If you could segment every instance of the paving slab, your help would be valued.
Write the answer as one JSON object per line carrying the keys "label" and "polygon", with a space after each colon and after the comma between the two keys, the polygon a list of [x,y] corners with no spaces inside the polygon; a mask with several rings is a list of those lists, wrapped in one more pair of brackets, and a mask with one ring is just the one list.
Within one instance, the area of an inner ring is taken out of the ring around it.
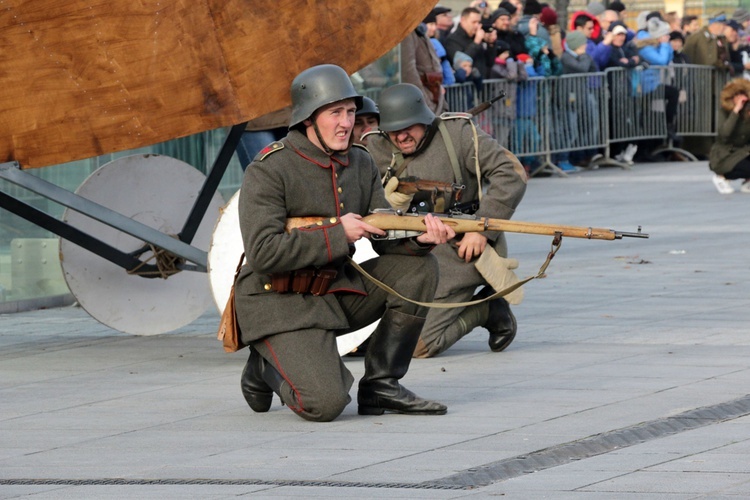
{"label": "paving slab", "polygon": [[[317,498],[550,498],[561,499],[656,498],[745,498],[750,496],[750,334],[750,282],[747,261],[750,195],[718,195],[705,162],[637,164],[630,170],[603,168],[566,177],[533,178],[514,219],[635,231],[639,225],[652,237],[608,242],[565,239],[544,277],[525,285],[525,302],[513,308],[519,323],[519,336],[505,353],[489,352],[486,329],[477,328],[443,356],[413,362],[403,384],[421,395],[442,401],[450,407],[447,416],[358,416],[353,402],[334,423],[312,423],[301,420],[276,400],[268,414],[253,414],[240,395],[239,378],[247,352],[226,354],[214,337],[219,314],[211,309],[190,325],[168,334],[138,337],[110,330],[76,307],[40,310],[0,316],[0,498]],[[550,250],[550,237],[508,234],[511,255],[520,259],[519,276],[534,275]],[[364,373],[361,358],[344,358],[356,379]]]}

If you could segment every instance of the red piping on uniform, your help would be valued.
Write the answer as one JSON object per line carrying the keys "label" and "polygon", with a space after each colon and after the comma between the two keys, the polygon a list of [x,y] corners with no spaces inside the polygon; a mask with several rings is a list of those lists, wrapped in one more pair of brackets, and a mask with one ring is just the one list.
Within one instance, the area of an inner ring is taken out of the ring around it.
{"label": "red piping on uniform", "polygon": [[368,296],[368,294],[367,293],[360,290],[341,288],[337,289],[329,289],[327,293],[328,294],[343,292],[346,293],[352,293],[364,296]]}
{"label": "red piping on uniform", "polygon": [[312,158],[309,157],[297,149],[292,145],[291,145],[295,152],[297,154],[303,158],[323,168],[330,168],[331,166],[330,164],[328,165],[323,164],[318,162]]}
{"label": "red piping on uniform", "polygon": [[328,231],[324,229],[324,234],[326,246],[328,257],[328,262],[332,262],[332,252]]}
{"label": "red piping on uniform", "polygon": [[277,356],[267,339],[264,339],[263,341],[270,353],[274,360],[278,370],[282,377],[290,386],[296,397],[298,404],[299,405],[295,407],[291,405],[288,405],[291,410],[301,414],[304,410],[305,411],[302,403],[302,399],[300,394],[294,385],[289,379],[282,368]]}

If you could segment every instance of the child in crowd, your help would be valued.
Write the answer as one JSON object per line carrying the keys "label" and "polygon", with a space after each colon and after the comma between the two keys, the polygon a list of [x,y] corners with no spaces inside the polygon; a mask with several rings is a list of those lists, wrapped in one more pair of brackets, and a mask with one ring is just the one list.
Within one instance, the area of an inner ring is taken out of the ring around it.
{"label": "child in crowd", "polygon": [[497,140],[503,145],[510,148],[509,137],[516,121],[516,110],[518,82],[525,82],[528,78],[525,65],[510,57],[510,46],[507,42],[500,40],[496,42],[498,53],[491,71],[491,78],[504,80],[508,83],[502,87],[506,94],[499,107],[497,113],[493,116],[495,120],[494,127]]}
{"label": "child in crowd", "polygon": [[[463,83],[470,82],[474,84],[477,92],[481,92],[483,81],[481,74],[478,69],[473,66],[473,58],[463,52],[457,51],[454,56],[453,66],[455,73],[455,78],[457,83]],[[469,109],[475,106],[474,92],[470,88],[467,96],[466,109]]]}

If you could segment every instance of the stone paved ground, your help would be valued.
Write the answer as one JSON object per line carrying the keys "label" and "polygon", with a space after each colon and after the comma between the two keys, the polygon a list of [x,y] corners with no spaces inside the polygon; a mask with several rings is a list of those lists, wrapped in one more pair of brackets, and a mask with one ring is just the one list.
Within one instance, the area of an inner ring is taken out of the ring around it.
{"label": "stone paved ground", "polygon": [[[442,357],[415,361],[403,383],[421,395],[447,403],[449,414],[438,417],[358,417],[354,403],[332,424],[304,422],[276,402],[268,414],[252,414],[239,393],[238,380],[246,353],[224,354],[213,335],[219,314],[212,311],[175,333],[139,338],[112,331],[73,307],[0,316],[0,498],[225,498],[243,496],[258,498],[597,498],[747,498],[750,494],[750,357],[748,271],[748,194],[718,195],[704,163],[639,164],[632,171],[604,168],[568,177],[533,178],[516,219],[633,231],[640,224],[651,239],[607,242],[565,239],[545,278],[528,284],[524,303],[514,308],[520,324],[518,338],[504,354],[488,352],[486,331],[478,328]],[[508,235],[512,254],[521,260],[520,276],[534,273],[549,249],[550,237]],[[363,372],[361,359],[345,359],[357,379]]]}

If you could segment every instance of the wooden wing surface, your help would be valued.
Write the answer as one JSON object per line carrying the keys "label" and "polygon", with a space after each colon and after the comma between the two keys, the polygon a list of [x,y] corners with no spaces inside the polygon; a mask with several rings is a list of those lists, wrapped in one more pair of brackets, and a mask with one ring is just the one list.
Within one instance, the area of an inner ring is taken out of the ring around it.
{"label": "wooden wing surface", "polygon": [[310,66],[323,63],[338,64],[351,73],[372,62],[402,40],[435,5],[433,0],[5,0],[0,11],[0,128],[0,161],[17,161],[25,168],[41,167],[147,145],[246,121],[283,107],[289,103],[289,85],[296,74]]}

